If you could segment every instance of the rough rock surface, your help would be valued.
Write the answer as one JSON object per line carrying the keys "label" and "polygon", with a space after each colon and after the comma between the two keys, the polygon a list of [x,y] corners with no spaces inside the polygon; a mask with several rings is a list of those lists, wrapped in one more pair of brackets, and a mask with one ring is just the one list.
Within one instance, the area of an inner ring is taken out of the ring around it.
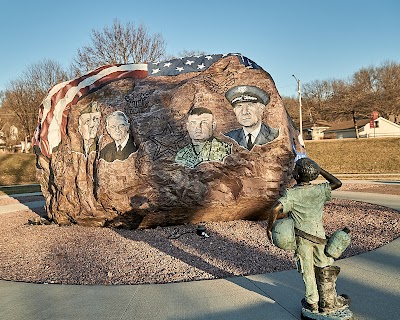
{"label": "rough rock surface", "polygon": [[[237,56],[228,56],[217,61],[204,71],[187,73],[175,76],[147,77],[143,79],[125,79],[113,82],[79,100],[69,111],[66,133],[58,147],[53,150],[51,160],[43,156],[38,156],[38,175],[46,201],[46,209],[49,217],[61,225],[74,223],[87,226],[102,226],[132,228],[143,228],[209,221],[225,221],[241,219],[257,220],[266,218],[267,210],[291,182],[291,175],[294,157],[292,147],[293,138],[297,141],[297,133],[284,107],[280,96],[270,75],[262,69],[250,69],[241,64]],[[223,134],[240,126],[230,104],[224,96],[227,89],[237,85],[250,85],[259,87],[270,95],[270,101],[263,115],[263,122],[279,130],[279,136],[271,142],[254,148],[250,151],[238,145],[235,141]],[[232,154],[219,161],[204,162],[194,168],[186,167],[175,162],[175,153],[190,142],[186,127],[187,112],[194,106],[203,106],[212,110],[217,125],[213,135],[221,141],[232,144]],[[112,141],[106,129],[105,120],[110,113],[117,110],[123,111],[130,119],[130,130],[139,149],[125,160],[109,162],[99,158],[99,150]],[[82,151],[82,138],[77,128],[79,115],[94,101],[102,115],[97,132],[98,144],[97,150],[86,155]]]}

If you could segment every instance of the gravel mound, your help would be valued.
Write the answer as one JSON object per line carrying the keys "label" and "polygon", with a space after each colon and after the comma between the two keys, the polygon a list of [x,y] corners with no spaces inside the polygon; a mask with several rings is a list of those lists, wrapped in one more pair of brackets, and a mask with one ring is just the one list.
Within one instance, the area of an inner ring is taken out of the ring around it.
{"label": "gravel mound", "polygon": [[[211,279],[266,273],[287,270],[295,268],[292,258],[293,252],[283,251],[269,243],[266,233],[267,221],[250,221],[208,222],[204,223],[208,237],[196,235],[196,225],[184,225],[141,230],[129,230],[81,227],[77,226],[61,227],[54,225],[32,225],[27,223],[29,219],[34,219],[39,216],[30,210],[0,215],[0,279],[7,280],[40,283],[83,284],[101,284],[105,285],[126,284],[163,283]],[[324,223],[328,235],[346,226],[351,227],[352,243],[342,257],[352,256],[377,248],[394,240],[400,235],[400,214],[396,211],[375,205],[352,201],[335,199],[326,205],[324,211]]]}

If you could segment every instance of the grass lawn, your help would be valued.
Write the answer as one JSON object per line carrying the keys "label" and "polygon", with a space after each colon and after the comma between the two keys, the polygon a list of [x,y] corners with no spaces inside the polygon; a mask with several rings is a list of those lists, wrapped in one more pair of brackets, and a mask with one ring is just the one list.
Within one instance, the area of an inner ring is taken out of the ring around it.
{"label": "grass lawn", "polygon": [[400,138],[372,138],[368,139],[341,139],[335,140],[305,141],[307,153],[308,157],[316,161],[322,167],[332,173],[349,173],[354,174],[361,173],[400,173]]}
{"label": "grass lawn", "polygon": [[35,154],[15,153],[0,153],[0,186],[18,185],[25,184],[33,184],[37,183],[35,175],[36,174],[35,163]]}

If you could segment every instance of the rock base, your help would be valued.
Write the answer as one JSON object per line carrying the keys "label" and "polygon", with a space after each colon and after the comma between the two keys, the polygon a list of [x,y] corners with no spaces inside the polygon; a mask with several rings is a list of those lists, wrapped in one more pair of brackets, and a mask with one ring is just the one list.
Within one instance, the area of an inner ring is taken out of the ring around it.
{"label": "rock base", "polygon": [[349,320],[353,319],[353,313],[349,310],[351,309],[347,308],[330,313],[326,314],[327,313],[314,313],[307,309],[303,307],[301,313],[301,319],[304,320]]}

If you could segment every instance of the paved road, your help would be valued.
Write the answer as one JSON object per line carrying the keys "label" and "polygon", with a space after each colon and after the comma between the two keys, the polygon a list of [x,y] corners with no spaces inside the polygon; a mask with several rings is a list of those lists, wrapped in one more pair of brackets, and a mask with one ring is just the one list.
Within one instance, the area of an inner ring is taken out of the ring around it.
{"label": "paved road", "polygon": [[[0,319],[9,320],[73,319],[92,320],[113,319],[162,320],[167,319],[184,320],[237,320],[273,319],[286,320],[300,319],[300,301],[303,295],[304,286],[300,275],[294,270],[281,272],[223,279],[153,285],[88,286],[22,283],[18,282],[0,281]],[[339,293],[348,293],[352,299],[351,309],[358,320],[389,320],[399,319],[400,309],[400,238],[391,243],[373,251],[337,261],[342,270],[338,280],[337,288]],[[358,201],[370,202],[370,194],[361,193],[356,195]],[[387,205],[387,196],[375,195],[375,201],[382,205]],[[337,191],[334,196],[344,196]]]}
{"label": "paved road", "polygon": [[[36,201],[26,201],[15,204],[12,204],[0,206],[0,214],[25,210],[32,209],[43,208],[45,204],[45,200],[38,200]],[[25,197],[36,196],[40,196],[43,194],[40,192],[34,192],[32,193],[25,193],[10,195],[0,195],[0,201],[1,199],[10,198],[19,199]]]}
{"label": "paved road", "polygon": [[382,202],[387,207],[400,211],[400,196],[396,195],[380,194],[361,192],[339,191],[332,191],[332,195],[334,198],[354,200],[361,201],[373,204],[382,205]]}

